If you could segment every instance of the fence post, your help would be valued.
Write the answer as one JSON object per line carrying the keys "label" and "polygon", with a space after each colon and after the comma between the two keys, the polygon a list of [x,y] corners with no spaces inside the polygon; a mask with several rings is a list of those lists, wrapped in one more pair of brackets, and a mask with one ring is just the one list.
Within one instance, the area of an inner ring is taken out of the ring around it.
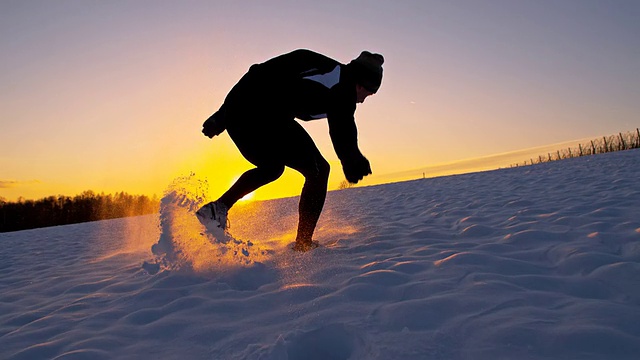
{"label": "fence post", "polygon": [[609,152],[608,146],[606,138],[607,137],[603,137],[604,143],[605,153],[608,152]]}
{"label": "fence post", "polygon": [[637,133],[637,143],[636,147],[639,148],[640,148],[640,129],[638,128],[636,129]]}
{"label": "fence post", "polygon": [[626,145],[624,139],[621,132],[620,134],[619,132],[619,135],[621,143],[620,150],[626,150]]}
{"label": "fence post", "polygon": [[596,154],[596,150],[593,140],[591,140],[592,151],[592,155],[595,155]]}

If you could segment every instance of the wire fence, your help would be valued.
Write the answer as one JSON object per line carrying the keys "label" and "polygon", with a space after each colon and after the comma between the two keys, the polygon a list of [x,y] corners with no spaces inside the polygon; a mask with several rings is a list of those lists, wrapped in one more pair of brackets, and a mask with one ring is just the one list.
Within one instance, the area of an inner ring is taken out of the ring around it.
{"label": "wire fence", "polygon": [[579,144],[578,147],[564,149],[560,149],[552,153],[550,152],[545,155],[540,155],[536,158],[531,158],[523,163],[512,164],[511,167],[524,166],[572,158],[604,153],[634,149],[640,148],[640,131],[637,127],[637,130],[624,133],[620,133],[616,135],[605,136],[601,138],[592,140],[587,143]]}

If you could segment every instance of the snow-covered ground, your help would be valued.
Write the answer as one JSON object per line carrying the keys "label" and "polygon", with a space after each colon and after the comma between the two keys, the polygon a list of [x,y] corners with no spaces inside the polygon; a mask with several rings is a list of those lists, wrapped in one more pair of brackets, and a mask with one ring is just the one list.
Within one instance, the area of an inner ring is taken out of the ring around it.
{"label": "snow-covered ground", "polygon": [[518,168],[330,192],[316,237],[324,246],[308,253],[295,253],[288,249],[294,235],[297,216],[297,198],[237,205],[230,215],[232,239],[223,244],[203,232],[191,211],[202,202],[207,183],[190,177],[175,180],[166,196],[159,216],[148,216],[0,234],[0,359],[539,359],[639,359],[640,352],[640,151],[634,150]]}

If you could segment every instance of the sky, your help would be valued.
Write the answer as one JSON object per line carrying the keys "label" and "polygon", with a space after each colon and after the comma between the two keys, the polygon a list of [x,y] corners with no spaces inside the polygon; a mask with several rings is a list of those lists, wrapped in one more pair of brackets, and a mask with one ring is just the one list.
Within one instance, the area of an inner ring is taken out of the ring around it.
{"label": "sky", "polygon": [[[356,116],[361,150],[370,161],[374,174],[362,182],[366,185],[380,183],[417,169],[478,159],[540,147],[635,130],[640,124],[640,1],[626,0],[364,1],[167,1],[1,0],[0,5],[0,197],[13,201],[19,197],[34,199],[52,195],[74,195],[86,190],[109,193],[122,191],[160,196],[174,178],[191,174],[207,179],[212,200],[223,193],[238,176],[253,166],[243,159],[226,133],[211,140],[200,134],[202,122],[221,105],[227,92],[251,65],[298,48],[309,48],[346,64],[365,49],[385,56],[383,83],[379,92],[358,106]],[[303,123],[331,165],[330,188],[336,188],[345,179],[329,138],[326,120]],[[304,178],[289,169],[281,179],[255,192],[255,199],[298,195]]]}

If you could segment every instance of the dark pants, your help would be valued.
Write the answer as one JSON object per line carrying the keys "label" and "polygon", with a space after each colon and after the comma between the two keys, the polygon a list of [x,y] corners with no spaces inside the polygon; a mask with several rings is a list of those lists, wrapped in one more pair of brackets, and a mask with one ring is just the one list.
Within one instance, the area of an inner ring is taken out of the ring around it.
{"label": "dark pants", "polygon": [[299,172],[306,178],[300,198],[299,207],[299,221],[296,242],[308,243],[312,241],[313,233],[321,213],[325,200],[330,168],[329,164],[323,157],[309,135],[295,119],[285,116],[258,114],[253,111],[247,111],[245,106],[243,110],[235,112],[231,109],[227,111],[227,130],[231,138],[245,158],[257,168],[246,171],[219,200],[230,208],[241,198],[247,194],[279,178],[284,171],[284,166],[289,167]]}

